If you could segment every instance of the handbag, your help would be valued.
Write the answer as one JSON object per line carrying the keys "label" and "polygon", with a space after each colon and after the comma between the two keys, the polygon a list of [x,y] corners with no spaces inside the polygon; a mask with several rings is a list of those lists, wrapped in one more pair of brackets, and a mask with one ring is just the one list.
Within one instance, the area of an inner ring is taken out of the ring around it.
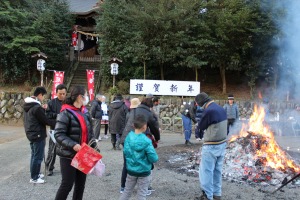
{"label": "handbag", "polygon": [[72,160],[71,164],[72,166],[86,174],[88,174],[91,170],[97,163],[102,157],[102,155],[97,151],[85,143],[84,142],[81,146],[81,148],[76,154]]}
{"label": "handbag", "polygon": [[151,133],[147,133],[146,135],[152,142],[153,147],[156,148],[157,148],[158,144],[158,143],[155,139],[153,135]]}
{"label": "handbag", "polygon": [[89,172],[88,174],[91,174],[99,177],[103,177],[102,176],[105,172],[105,165],[102,161],[102,159],[100,159],[96,164]]}
{"label": "handbag", "polygon": [[51,139],[53,142],[54,143],[56,144],[56,140],[54,134],[55,134],[55,130],[50,130],[49,133],[49,135]]}

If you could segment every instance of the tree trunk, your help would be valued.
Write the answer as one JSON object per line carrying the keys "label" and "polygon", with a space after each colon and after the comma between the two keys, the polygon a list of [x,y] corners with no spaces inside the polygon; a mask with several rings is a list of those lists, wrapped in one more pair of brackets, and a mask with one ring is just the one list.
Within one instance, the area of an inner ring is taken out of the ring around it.
{"label": "tree trunk", "polygon": [[145,60],[143,61],[144,67],[144,80],[146,80],[146,64]]}
{"label": "tree trunk", "polygon": [[164,80],[164,75],[163,64],[161,64],[160,67],[161,80]]}
{"label": "tree trunk", "polygon": [[227,93],[226,88],[226,79],[225,70],[226,72],[224,64],[221,64],[220,67],[220,72],[222,83],[222,94],[226,94]]}
{"label": "tree trunk", "polygon": [[198,81],[198,69],[199,68],[195,67],[195,73],[196,77],[195,78],[196,80],[194,81]]}

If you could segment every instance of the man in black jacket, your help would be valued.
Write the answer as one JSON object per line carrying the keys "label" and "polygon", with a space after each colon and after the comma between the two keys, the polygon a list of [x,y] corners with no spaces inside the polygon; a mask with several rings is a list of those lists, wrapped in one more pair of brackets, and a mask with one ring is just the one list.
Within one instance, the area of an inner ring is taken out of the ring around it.
{"label": "man in black jacket", "polygon": [[[46,111],[46,114],[49,119],[56,120],[57,115],[59,114],[61,109],[62,103],[65,99],[66,97],[67,89],[65,85],[63,84],[59,84],[56,88],[56,93],[57,97],[49,101],[48,104]],[[50,137],[49,139],[48,153],[46,161],[46,167],[48,171],[48,176],[52,176],[53,174],[54,166],[56,157],[56,153],[55,148],[56,146],[54,142]],[[54,131],[55,127],[56,126],[52,126],[49,128],[51,128],[50,132]]]}
{"label": "man in black jacket", "polygon": [[55,120],[51,120],[46,117],[44,108],[41,106],[41,102],[42,102],[46,93],[46,89],[43,87],[37,87],[34,92],[34,96],[25,98],[24,111],[24,126],[26,135],[29,141],[30,141],[31,153],[30,169],[31,175],[30,183],[44,183],[46,182],[42,179],[44,175],[40,174],[40,170],[42,161],[44,157],[45,140],[47,136],[46,131],[46,125],[55,126]]}
{"label": "man in black jacket", "polygon": [[98,94],[97,93],[95,100],[92,101],[91,106],[91,114],[93,126],[93,130],[96,140],[101,140],[100,134],[101,124],[102,115],[103,115],[101,107],[102,101],[101,103],[102,95]]}
{"label": "man in black jacket", "polygon": [[110,108],[109,115],[109,121],[110,119],[109,126],[109,131],[111,134],[111,140],[113,147],[114,150],[118,149],[119,150],[121,149],[119,145],[120,145],[120,139],[123,131],[125,127],[126,114],[128,113],[128,109],[123,100],[123,98],[121,94],[117,94],[114,99],[111,103],[109,107]]}

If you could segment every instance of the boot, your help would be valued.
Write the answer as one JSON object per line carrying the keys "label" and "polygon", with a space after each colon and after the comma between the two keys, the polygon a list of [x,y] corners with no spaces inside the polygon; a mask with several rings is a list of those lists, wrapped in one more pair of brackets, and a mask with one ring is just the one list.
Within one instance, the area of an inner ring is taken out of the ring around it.
{"label": "boot", "polygon": [[213,196],[213,200],[221,200],[221,196]]}
{"label": "boot", "polygon": [[201,196],[200,195],[200,200],[209,200],[206,195],[204,191],[203,192]]}
{"label": "boot", "polygon": [[188,140],[186,140],[185,145],[189,146],[194,145]]}
{"label": "boot", "polygon": [[116,145],[117,144],[113,143],[113,150],[116,150]]}

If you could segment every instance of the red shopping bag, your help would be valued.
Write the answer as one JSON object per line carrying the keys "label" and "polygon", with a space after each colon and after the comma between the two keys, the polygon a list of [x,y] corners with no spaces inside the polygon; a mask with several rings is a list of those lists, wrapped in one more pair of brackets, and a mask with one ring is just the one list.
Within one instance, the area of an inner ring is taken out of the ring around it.
{"label": "red shopping bag", "polygon": [[72,166],[86,174],[91,170],[102,157],[102,155],[94,149],[88,145],[84,143],[83,144],[80,150],[78,151],[72,160],[71,164]]}

